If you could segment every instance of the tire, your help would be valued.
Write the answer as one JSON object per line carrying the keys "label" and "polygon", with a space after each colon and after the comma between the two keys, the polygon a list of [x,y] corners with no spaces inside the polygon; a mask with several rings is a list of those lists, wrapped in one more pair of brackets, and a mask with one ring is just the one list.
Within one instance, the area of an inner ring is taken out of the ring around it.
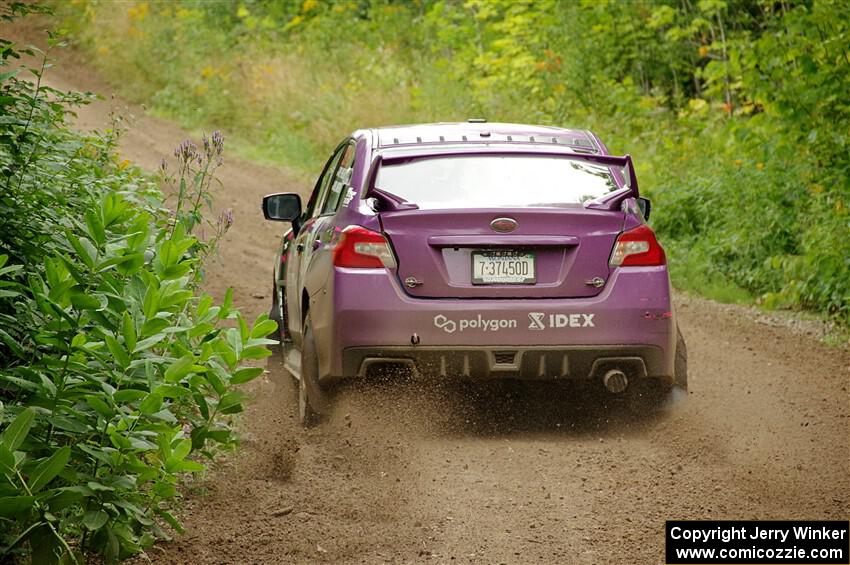
{"label": "tire", "polygon": [[677,335],[676,352],[674,370],[674,384],[687,392],[688,387],[688,360],[687,347],[683,335],[677,325]]}
{"label": "tire", "polygon": [[277,322],[278,328],[267,336],[268,339],[274,339],[280,341],[282,346],[284,341],[287,341],[286,330],[285,326],[286,322],[286,317],[284,305],[280,298],[281,294],[278,290],[277,286],[273,280],[272,291],[272,303],[268,318]]}
{"label": "tire", "polygon": [[688,348],[681,330],[676,325],[676,357],[673,366],[673,386],[665,386],[654,379],[642,379],[630,386],[628,390],[628,398],[629,410],[638,415],[651,414],[658,411],[676,387],[688,391]]}
{"label": "tire", "polygon": [[309,314],[305,322],[304,336],[301,351],[301,373],[298,382],[298,396],[299,418],[302,425],[307,428],[315,426],[326,418],[328,406],[328,398],[318,381],[319,368],[317,351]]}

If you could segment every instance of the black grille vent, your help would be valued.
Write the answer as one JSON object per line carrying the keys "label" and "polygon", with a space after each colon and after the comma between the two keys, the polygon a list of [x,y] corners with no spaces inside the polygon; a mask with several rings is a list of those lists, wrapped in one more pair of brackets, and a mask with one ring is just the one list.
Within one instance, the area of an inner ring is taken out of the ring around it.
{"label": "black grille vent", "polygon": [[512,351],[499,351],[494,353],[495,363],[499,365],[511,365],[515,363],[516,352]]}

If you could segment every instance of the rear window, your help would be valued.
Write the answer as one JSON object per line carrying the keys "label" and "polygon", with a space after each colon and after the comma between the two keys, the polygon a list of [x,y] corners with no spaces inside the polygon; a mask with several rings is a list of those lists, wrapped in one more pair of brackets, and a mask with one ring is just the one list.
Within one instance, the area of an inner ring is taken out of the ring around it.
{"label": "rear window", "polygon": [[379,169],[375,184],[377,188],[416,204],[422,209],[500,207],[557,207],[572,206],[595,199],[619,188],[609,167],[574,159],[558,157],[520,155],[500,156],[456,156],[423,158],[397,164],[386,164]]}

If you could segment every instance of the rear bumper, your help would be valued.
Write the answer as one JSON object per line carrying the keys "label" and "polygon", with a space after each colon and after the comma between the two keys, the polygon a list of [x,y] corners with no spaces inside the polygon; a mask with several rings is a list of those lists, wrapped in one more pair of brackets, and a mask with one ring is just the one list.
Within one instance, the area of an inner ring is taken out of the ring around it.
{"label": "rear bumper", "polygon": [[[336,269],[323,297],[311,311],[317,337],[321,378],[331,378],[362,375],[375,360],[388,359],[411,364],[416,372],[423,375],[468,376],[472,378],[592,378],[609,358],[635,358],[636,376],[657,377],[670,382],[674,373],[676,326],[671,300],[667,267],[631,267],[615,269],[602,293],[589,299],[416,299],[406,295],[395,276],[382,269]],[[496,357],[506,360],[513,353],[513,363],[498,363]]]}
{"label": "rear bumper", "polygon": [[[456,377],[470,379],[495,379],[504,378],[534,380],[573,379],[589,379],[600,378],[610,369],[619,369],[625,372],[630,380],[642,378],[658,373],[664,365],[664,350],[653,346],[577,346],[567,347],[559,346],[514,348],[500,347],[437,347],[356,347],[346,349],[343,354],[343,372],[347,375],[367,376],[375,368],[394,366],[408,370],[416,377]],[[672,377],[663,379],[666,384],[672,384]]]}

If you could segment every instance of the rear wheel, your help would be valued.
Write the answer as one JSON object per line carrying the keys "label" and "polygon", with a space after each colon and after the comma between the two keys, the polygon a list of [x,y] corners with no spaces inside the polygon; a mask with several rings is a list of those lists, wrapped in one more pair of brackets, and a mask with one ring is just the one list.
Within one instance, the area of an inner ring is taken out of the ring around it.
{"label": "rear wheel", "polygon": [[317,351],[311,322],[308,314],[304,327],[304,336],[301,351],[301,372],[298,384],[298,394],[299,420],[303,426],[308,427],[314,426],[322,421],[326,415],[328,404],[327,394],[322,388],[318,381],[319,368]]}
{"label": "rear wheel", "polygon": [[642,379],[631,385],[628,389],[628,404],[631,411],[637,414],[645,414],[654,412],[660,409],[664,402],[670,395],[673,389],[677,387],[686,391],[688,386],[687,357],[687,348],[682,334],[677,325],[677,338],[674,368],[674,382],[672,387],[664,385],[656,379]]}

